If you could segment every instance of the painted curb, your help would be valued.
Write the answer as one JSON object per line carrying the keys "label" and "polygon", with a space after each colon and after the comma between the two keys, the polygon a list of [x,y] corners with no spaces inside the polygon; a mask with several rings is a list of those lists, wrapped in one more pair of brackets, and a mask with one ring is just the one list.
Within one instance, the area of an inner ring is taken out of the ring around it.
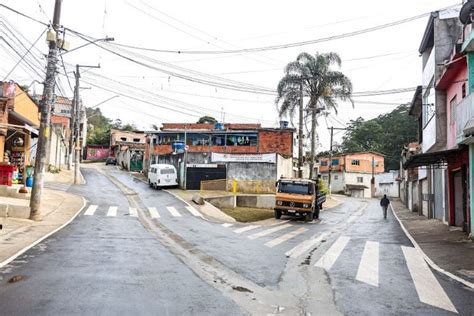
{"label": "painted curb", "polygon": [[85,198],[81,197],[83,200],[83,204],[81,208],[74,214],[72,218],[59,227],[42,237],[37,240],[31,244],[25,247],[9,258],[0,263],[0,268],[2,268],[30,249],[49,237],[56,233],[71,223],[82,211],[85,207],[87,203]]}
{"label": "painted curb", "polygon": [[426,255],[418,244],[405,227],[404,225],[397,215],[393,208],[392,204],[390,204],[391,209],[393,214],[399,223],[407,238],[411,241],[414,246],[431,268],[439,272],[456,281],[461,283],[469,288],[474,289],[474,283],[470,282],[443,269],[433,262],[433,260]]}

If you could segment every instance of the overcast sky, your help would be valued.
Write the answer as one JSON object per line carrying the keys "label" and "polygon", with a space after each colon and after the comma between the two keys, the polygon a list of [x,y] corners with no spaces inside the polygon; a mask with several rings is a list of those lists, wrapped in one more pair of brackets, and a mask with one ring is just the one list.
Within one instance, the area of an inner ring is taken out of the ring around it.
{"label": "overcast sky", "polygon": [[[224,1],[212,0],[187,1],[117,0],[63,0],[61,25],[95,38],[114,37],[116,41],[106,47],[146,65],[141,65],[90,45],[63,56],[67,73],[73,86],[73,64],[101,65],[101,69],[83,70],[81,86],[93,88],[80,90],[85,106],[92,106],[117,94],[123,94],[100,106],[103,113],[110,118],[132,123],[143,129],[150,129],[151,125],[166,122],[195,122],[201,115],[209,115],[221,120],[224,111],[226,122],[259,122],[265,126],[276,126],[278,119],[272,95],[229,90],[182,79],[162,72],[178,72],[192,78],[207,78],[211,75],[243,83],[274,90],[282,75],[284,66],[303,51],[310,53],[333,51],[339,53],[343,61],[341,70],[352,80],[355,92],[415,87],[421,83],[421,59],[417,52],[428,18],[424,17],[401,25],[356,36],[305,46],[254,53],[226,54],[198,54],[149,52],[114,46],[120,44],[165,50],[219,51],[268,46],[312,40],[355,31],[411,17],[460,3],[452,0],[400,0],[391,2],[376,0],[305,1],[255,0]],[[399,104],[410,102],[413,92],[397,94],[354,98],[356,102],[354,110],[350,104],[339,103],[339,114],[319,118],[320,150],[327,149],[329,145],[328,126],[342,127],[350,120],[360,116],[369,119],[390,111]],[[1,0],[4,4],[44,22],[51,20],[55,0]],[[13,26],[14,32],[34,42],[44,30],[43,26],[0,8],[0,18]],[[0,80],[4,79],[19,59],[2,40],[0,54]],[[32,80],[42,78],[23,63],[7,78],[28,86]],[[44,67],[47,61],[39,55],[47,53],[47,46],[43,36],[32,51],[38,58],[37,67]],[[73,96],[61,64],[60,89],[57,93]],[[83,40],[71,33],[66,33],[66,37],[72,48],[85,44]],[[0,31],[9,42],[4,26],[0,24]],[[41,85],[32,85],[38,94],[43,91]],[[222,83],[222,79],[212,77],[212,81],[216,80]],[[36,63],[30,56],[29,64]],[[336,141],[343,135],[338,133]]]}

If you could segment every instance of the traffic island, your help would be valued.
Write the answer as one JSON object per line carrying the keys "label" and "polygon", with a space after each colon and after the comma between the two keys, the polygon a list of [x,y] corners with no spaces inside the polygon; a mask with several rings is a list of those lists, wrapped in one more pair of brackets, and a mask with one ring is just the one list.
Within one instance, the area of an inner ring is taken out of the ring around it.
{"label": "traffic island", "polygon": [[26,219],[7,217],[0,217],[0,224],[2,228],[0,231],[0,268],[6,265],[26,251],[67,225],[78,215],[85,205],[85,200],[81,197],[66,192],[44,189],[42,199],[41,211],[42,221],[33,221]]}

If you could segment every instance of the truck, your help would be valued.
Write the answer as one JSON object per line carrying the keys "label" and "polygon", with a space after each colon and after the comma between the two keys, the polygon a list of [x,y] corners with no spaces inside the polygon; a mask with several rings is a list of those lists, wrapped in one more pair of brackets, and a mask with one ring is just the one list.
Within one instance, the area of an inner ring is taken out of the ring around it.
{"label": "truck", "polygon": [[319,218],[320,211],[323,207],[323,204],[326,200],[326,193],[321,192],[317,181],[313,180],[299,179],[287,179],[281,178],[276,183],[276,194],[274,212],[275,219],[280,219],[282,215],[297,217],[303,217],[305,221],[311,221]]}

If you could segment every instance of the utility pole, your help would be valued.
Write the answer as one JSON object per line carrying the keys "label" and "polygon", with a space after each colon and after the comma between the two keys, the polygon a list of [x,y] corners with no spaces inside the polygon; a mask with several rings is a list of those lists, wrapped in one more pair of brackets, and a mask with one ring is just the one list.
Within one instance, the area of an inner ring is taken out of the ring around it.
{"label": "utility pole", "polygon": [[372,198],[375,197],[375,165],[375,160],[373,155],[372,158],[372,171],[371,188],[371,196]]}
{"label": "utility pole", "polygon": [[303,128],[304,112],[303,89],[303,85],[304,84],[300,83],[300,92],[299,117],[298,138],[298,178],[303,178],[303,169],[302,171],[303,163]]}
{"label": "utility pole", "polygon": [[30,204],[30,219],[38,221],[41,220],[40,207],[44,181],[44,175],[47,163],[47,152],[49,147],[50,137],[51,103],[52,105],[54,91],[58,51],[58,43],[60,23],[61,8],[62,0],[55,0],[55,6],[52,27],[55,33],[54,39],[49,40],[49,51],[47,61],[47,68],[41,105],[41,114],[39,134],[35,161],[34,178]]}
{"label": "utility pole", "polygon": [[76,71],[74,72],[75,78],[75,84],[73,104],[74,111],[74,116],[73,120],[74,124],[74,136],[75,140],[74,157],[74,184],[79,184],[80,165],[81,149],[82,147],[80,139],[80,126],[82,109],[80,97],[80,68],[100,68],[100,65],[94,66],[89,66],[76,64]]}
{"label": "utility pole", "polygon": [[187,188],[187,148],[187,125],[185,125],[184,136],[184,146],[183,165],[183,169],[184,167],[183,174],[183,178],[184,176],[183,182],[184,190],[188,189]]}
{"label": "utility pole", "polygon": [[328,181],[328,188],[329,196],[331,196],[331,180],[332,166],[333,148],[333,135],[334,127],[331,127],[330,130],[330,156],[329,161],[328,176],[329,174]]}

